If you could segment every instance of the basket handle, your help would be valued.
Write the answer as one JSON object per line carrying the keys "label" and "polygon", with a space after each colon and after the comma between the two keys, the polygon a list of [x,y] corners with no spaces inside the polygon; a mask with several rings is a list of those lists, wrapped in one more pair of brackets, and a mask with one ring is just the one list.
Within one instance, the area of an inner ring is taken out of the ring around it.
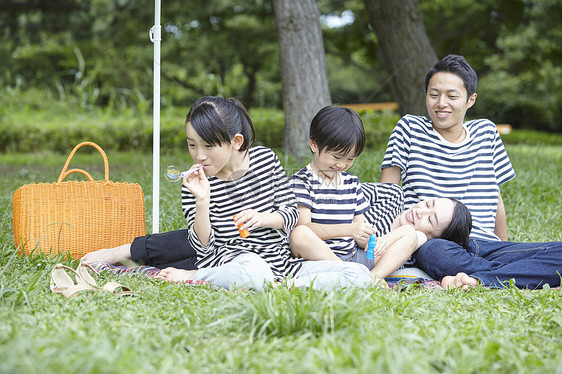
{"label": "basket handle", "polygon": [[62,181],[63,180],[69,175],[73,173],[80,173],[84,175],[88,178],[88,180],[93,182],[94,180],[92,176],[87,172],[85,170],[79,169],[71,169],[64,173],[64,174],[62,177],[62,179],[58,178]]}
{"label": "basket handle", "polygon": [[102,156],[104,162],[105,174],[105,182],[109,184],[109,169],[107,157],[103,149],[96,144],[92,142],[86,142],[79,143],[77,146],[76,145],[68,157],[59,177],[57,183],[61,183],[68,175],[72,173],[77,172],[81,173],[87,176],[90,181],[94,181],[91,175],[85,171],[80,169],[72,169],[67,171],[69,165],[74,155],[79,148],[83,146],[88,145],[93,147],[99,151]]}

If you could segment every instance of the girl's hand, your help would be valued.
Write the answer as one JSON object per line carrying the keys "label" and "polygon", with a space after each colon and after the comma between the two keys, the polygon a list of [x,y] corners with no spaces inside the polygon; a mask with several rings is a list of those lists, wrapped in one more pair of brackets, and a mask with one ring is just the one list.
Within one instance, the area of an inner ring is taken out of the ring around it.
{"label": "girl's hand", "polygon": [[234,224],[241,230],[257,227],[264,227],[264,218],[265,218],[263,214],[253,209],[247,209],[238,213],[234,218]]}
{"label": "girl's hand", "polygon": [[367,246],[369,238],[374,232],[373,228],[368,224],[363,222],[361,223],[356,223],[352,224],[352,231],[350,236],[352,236],[360,248],[364,248]]}
{"label": "girl's hand", "polygon": [[[194,195],[197,200],[210,200],[210,185],[208,180],[204,172],[204,168],[202,168],[197,171],[183,178],[183,185]],[[201,166],[200,164],[194,164],[190,169],[190,170],[195,168]]]}

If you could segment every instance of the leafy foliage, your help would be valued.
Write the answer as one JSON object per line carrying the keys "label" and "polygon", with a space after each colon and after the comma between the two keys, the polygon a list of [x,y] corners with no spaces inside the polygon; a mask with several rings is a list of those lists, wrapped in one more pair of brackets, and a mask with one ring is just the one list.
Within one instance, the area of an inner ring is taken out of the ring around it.
{"label": "leafy foliage", "polygon": [[[79,0],[37,1],[14,0],[0,3],[0,57],[0,76],[2,101],[11,95],[22,96],[24,91],[37,89],[44,94],[85,110],[146,111],[152,107],[152,46],[147,33],[153,23],[153,3],[148,1],[118,0],[83,1]],[[562,122],[560,104],[562,97],[560,30],[561,4],[556,0],[506,0],[460,1],[427,0],[420,3],[429,37],[438,55],[456,53],[465,55],[480,75],[479,99],[471,112],[472,116],[487,117],[499,123],[509,123],[518,128],[560,131]],[[249,107],[281,108],[281,90],[278,49],[271,0],[255,0],[237,4],[224,0],[193,1],[188,6],[181,2],[167,2],[162,5],[162,107],[187,106],[202,95],[237,96]],[[337,104],[394,100],[388,85],[388,77],[381,67],[377,39],[369,26],[367,13],[361,0],[323,0],[318,2],[322,16],[350,15],[351,22],[339,27],[322,24],[332,102]]]}
{"label": "leafy foliage", "polygon": [[[67,153],[79,142],[87,140],[94,141],[109,150],[133,150],[150,152],[152,148],[152,115],[147,111],[139,111],[137,107],[117,109],[92,107],[91,108],[69,107],[66,102],[47,96],[42,90],[30,90],[23,92],[13,92],[0,103],[0,152],[29,152],[45,150]],[[256,129],[256,143],[278,149],[283,148],[283,135],[284,121],[283,112],[277,109],[256,108],[249,110]],[[163,151],[185,149],[184,120],[189,108],[167,107],[161,111],[160,143]],[[393,112],[384,113],[369,111],[360,112],[364,121],[368,144],[386,144],[389,135],[398,118]]]}

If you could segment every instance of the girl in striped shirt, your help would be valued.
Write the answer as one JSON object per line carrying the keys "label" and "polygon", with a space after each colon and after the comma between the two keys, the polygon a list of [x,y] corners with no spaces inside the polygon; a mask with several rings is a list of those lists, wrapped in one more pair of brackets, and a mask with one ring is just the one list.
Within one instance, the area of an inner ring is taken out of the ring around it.
{"label": "girl in striped shirt", "polygon": [[[254,137],[254,127],[247,111],[237,100],[214,97],[203,97],[193,104],[186,121],[186,133],[189,152],[195,163],[192,168],[199,170],[184,177],[182,192],[182,208],[188,223],[188,243],[197,253],[197,270],[188,270],[169,267],[162,270],[159,277],[169,281],[203,280],[222,287],[240,286],[261,289],[267,284],[288,277],[292,285],[323,289],[350,286],[365,286],[370,284],[371,279],[367,269],[359,264],[338,264],[328,261],[316,263],[291,258],[287,236],[297,222],[298,214],[293,193],[289,187],[286,175],[276,155],[267,147],[251,147]],[[252,233],[247,237],[242,237],[239,232],[248,229]]]}
{"label": "girl in striped shirt", "polygon": [[[187,229],[138,237],[130,244],[90,253],[82,260],[115,263],[128,259],[162,269],[158,277],[167,281],[205,281],[222,288],[249,287],[260,291],[269,284],[286,279],[289,286],[304,287],[325,290],[347,287],[368,287],[373,283],[368,269],[361,264],[326,261],[305,261],[291,257],[287,236],[297,223],[298,213],[293,192],[289,187],[287,177],[275,153],[266,147],[251,147],[254,140],[254,128],[248,112],[237,100],[208,96],[196,101],[189,112],[185,124],[188,149],[195,164],[191,168],[194,172],[184,177],[182,189],[182,208],[188,224]],[[250,230],[250,235],[242,237],[240,231]]]}

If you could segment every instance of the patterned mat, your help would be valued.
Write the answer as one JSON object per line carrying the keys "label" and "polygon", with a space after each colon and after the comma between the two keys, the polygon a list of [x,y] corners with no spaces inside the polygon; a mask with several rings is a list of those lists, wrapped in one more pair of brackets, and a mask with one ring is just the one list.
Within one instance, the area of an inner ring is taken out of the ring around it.
{"label": "patterned mat", "polygon": [[[160,273],[160,269],[155,267],[143,265],[141,266],[129,267],[117,265],[113,265],[105,262],[92,262],[88,263],[99,273],[103,273],[115,276],[133,276],[144,275],[149,277],[156,280],[156,276]],[[197,280],[189,280],[182,282],[174,282],[187,285],[196,286],[206,286],[211,284],[205,281]]]}
{"label": "patterned mat", "polygon": [[443,290],[438,281],[420,278],[401,276],[403,277],[392,277],[384,278],[390,288],[394,290],[399,291],[405,289],[409,287],[421,287],[426,288],[432,290]]}
{"label": "patterned mat", "polygon": [[[104,262],[93,262],[89,264],[99,273],[108,274],[114,276],[135,276],[142,275],[147,276],[153,279],[160,273],[160,269],[150,266],[143,265],[143,266],[128,267],[124,266],[114,265]],[[417,286],[427,288],[433,290],[442,290],[438,281],[405,276],[398,277],[393,277],[385,278],[390,288],[397,291],[402,290],[411,286],[415,287]],[[191,286],[211,286],[209,282],[198,280],[189,280],[191,281],[177,282],[179,284],[183,284]]]}

